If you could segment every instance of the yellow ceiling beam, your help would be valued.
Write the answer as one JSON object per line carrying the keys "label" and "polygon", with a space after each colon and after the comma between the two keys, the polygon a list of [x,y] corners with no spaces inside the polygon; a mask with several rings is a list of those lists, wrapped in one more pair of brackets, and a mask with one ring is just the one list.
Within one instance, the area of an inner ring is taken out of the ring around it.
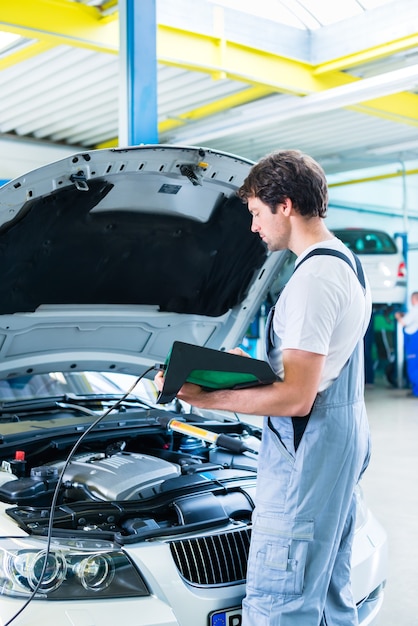
{"label": "yellow ceiling beam", "polygon": [[[118,19],[118,11],[105,15],[96,7],[68,0],[5,0],[0,0],[0,28],[29,38],[40,39],[50,38],[54,41],[62,44],[92,48],[102,52],[117,53],[119,44]],[[403,38],[393,40],[319,65],[313,68],[308,64],[301,64],[309,68],[313,76],[319,76],[326,73],[343,70],[358,64],[370,62],[418,46],[418,32]],[[184,60],[189,58],[183,51],[191,50],[187,41],[206,40],[210,42],[209,57],[214,61],[219,60],[219,51],[233,43],[221,38],[209,37],[159,24],[158,35],[162,42],[162,54],[168,58],[173,57],[173,49],[170,45],[175,44],[176,53],[180,51],[180,64],[184,67]],[[106,11],[117,6],[117,0],[109,0],[104,6]],[[204,59],[200,67],[203,71],[208,66]],[[168,44],[169,54],[164,55]],[[196,69],[195,59],[191,65]],[[242,66],[237,74],[242,74]],[[167,38],[167,45],[163,39]]]}
{"label": "yellow ceiling beam", "polygon": [[271,90],[263,87],[252,87],[194,109],[182,114],[175,118],[169,118],[160,122],[158,126],[159,133],[164,133],[183,125],[188,121],[201,119],[229,109],[261,98],[271,93]]}
{"label": "yellow ceiling beam", "polygon": [[95,149],[107,149],[120,147],[119,146],[118,138],[114,138],[105,142],[101,142],[101,143],[95,145]]}
{"label": "yellow ceiling beam", "polygon": [[45,41],[40,41],[32,40],[29,44],[6,56],[0,58],[0,71],[24,61],[55,47],[53,43],[49,43]]}
{"label": "yellow ceiling beam", "polygon": [[379,175],[370,176],[354,179],[331,183],[328,183],[328,187],[331,188],[350,185],[363,183],[374,182],[388,179],[395,178],[407,175],[410,176],[418,174],[418,169],[408,169],[410,170],[403,171],[399,170],[395,172],[392,172]]}
{"label": "yellow ceiling beam", "polygon": [[[225,78],[272,89],[270,93],[279,92],[302,96],[360,81],[360,78],[330,67],[325,71],[325,64],[316,67],[271,53],[221,39],[170,27],[162,24],[158,25],[157,54],[160,63],[195,71],[206,72],[216,79],[221,74]],[[374,58],[390,55],[391,43],[381,46],[381,54],[378,48],[373,49]],[[413,37],[404,39],[402,49],[412,47]],[[352,65],[357,55],[343,58],[346,65]],[[392,43],[397,52],[401,49],[401,39]],[[390,102],[385,98],[373,100],[373,107],[379,100]]]}
{"label": "yellow ceiling beam", "polygon": [[[316,78],[312,74],[312,68],[310,64],[297,61],[279,56],[275,54],[245,46],[228,40],[192,32],[159,24],[157,40],[157,56],[160,63],[182,68],[191,71],[198,71],[208,73],[216,79],[220,74],[225,78],[259,86],[269,87],[272,92],[276,91],[298,95],[304,95],[320,90],[323,82],[323,77]],[[345,83],[344,75],[341,75],[341,84]]]}
{"label": "yellow ceiling beam", "polygon": [[[361,79],[341,71],[331,70],[326,73],[318,73],[310,65],[281,57],[277,55],[243,46],[229,41],[221,43],[220,39],[214,38],[159,25],[157,54],[159,62],[193,71],[204,71],[216,79],[221,71],[227,79],[247,83],[266,89],[270,89],[270,93],[279,92],[302,96],[361,81]],[[350,107],[363,113],[402,123],[416,125],[418,121],[418,95],[406,92],[400,92],[393,95],[378,98]]]}
{"label": "yellow ceiling beam", "polygon": [[371,115],[397,123],[400,123],[418,127],[418,95],[408,92],[403,92],[367,101],[349,108],[364,114]]}
{"label": "yellow ceiling beam", "polygon": [[[333,71],[324,64],[315,68],[308,63],[299,62],[270,53],[241,45],[220,37],[213,37],[159,24],[157,36],[157,55],[160,63],[211,74],[215,78],[224,77],[242,82],[271,88],[272,92],[277,91],[299,95],[305,95],[348,83],[356,79],[340,71]],[[11,2],[0,0],[0,28],[30,38],[50,42],[55,45],[66,45],[91,48],[100,52],[117,53],[119,48],[118,15],[116,11],[104,18],[98,8],[67,0],[15,0]],[[347,56],[345,62],[350,63]]]}
{"label": "yellow ceiling beam", "polygon": [[[414,45],[414,36],[392,42],[314,67],[307,63],[300,62],[229,41],[222,37],[209,36],[159,24],[157,35],[157,55],[159,63],[183,68],[188,70],[207,73],[215,79],[225,78],[260,89],[263,95],[277,92],[303,96],[361,80],[342,71],[341,68],[381,57]],[[39,41],[38,46],[27,46],[26,52],[18,51],[3,58],[1,68],[6,67],[8,56],[10,64],[17,61],[19,54],[30,56],[43,50],[42,45],[65,45],[82,47],[105,53],[117,54],[119,47],[119,32],[118,15],[116,11],[104,18],[98,8],[67,0],[0,0],[0,28]],[[365,113],[415,125],[418,119],[418,95],[403,93],[395,96],[387,96],[351,107]],[[191,119],[196,119],[251,100],[247,98],[242,102],[222,99],[205,107],[184,113],[177,121],[166,122],[167,126]],[[114,6],[114,0],[109,0],[109,6]],[[253,100],[258,97],[255,90]],[[251,94],[250,89],[244,98]]]}
{"label": "yellow ceiling beam", "polygon": [[377,46],[362,50],[358,52],[337,58],[319,65],[314,68],[313,73],[316,76],[332,71],[339,71],[355,67],[356,66],[372,62],[418,46],[418,32],[408,36],[381,44]]}
{"label": "yellow ceiling beam", "polygon": [[119,28],[117,11],[104,18],[98,8],[67,0],[14,0],[10,2],[6,0],[0,0],[0,30],[14,33],[29,39],[47,41],[55,45],[64,45],[81,47],[101,52],[117,54],[119,49]]}

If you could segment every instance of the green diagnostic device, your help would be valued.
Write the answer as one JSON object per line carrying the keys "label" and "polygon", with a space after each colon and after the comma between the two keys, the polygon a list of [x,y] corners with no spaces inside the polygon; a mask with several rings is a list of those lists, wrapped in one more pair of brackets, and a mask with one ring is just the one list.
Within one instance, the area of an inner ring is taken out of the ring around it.
{"label": "green diagnostic device", "polygon": [[164,367],[165,371],[163,388],[157,399],[157,403],[165,404],[171,401],[185,382],[193,383],[201,386],[207,390],[226,389],[234,389],[269,384],[279,380],[267,362],[260,360],[182,342],[175,341],[167,357]]}

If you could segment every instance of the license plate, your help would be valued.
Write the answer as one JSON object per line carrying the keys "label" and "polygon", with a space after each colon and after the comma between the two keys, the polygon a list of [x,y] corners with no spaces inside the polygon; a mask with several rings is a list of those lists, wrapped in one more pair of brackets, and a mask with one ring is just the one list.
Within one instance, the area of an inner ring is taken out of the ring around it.
{"label": "license plate", "polygon": [[228,609],[214,612],[210,614],[209,618],[209,622],[210,626],[241,626],[242,620],[242,614],[241,607],[235,607],[237,608]]}

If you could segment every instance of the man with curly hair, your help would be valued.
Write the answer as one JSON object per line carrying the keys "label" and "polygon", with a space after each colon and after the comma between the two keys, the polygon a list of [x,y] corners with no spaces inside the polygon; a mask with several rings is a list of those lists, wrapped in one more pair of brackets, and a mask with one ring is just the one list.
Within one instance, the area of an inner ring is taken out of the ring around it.
{"label": "man with curly hair", "polygon": [[[242,622],[242,626],[354,626],[359,622],[351,590],[350,561],[356,510],[355,488],[369,460],[369,432],[364,400],[363,338],[371,315],[370,290],[358,259],[327,228],[324,221],[328,203],[328,191],[324,171],[311,157],[296,150],[282,150],[267,156],[253,166],[238,193],[252,216],[251,230],[261,238],[271,252],[288,249],[296,254],[295,271],[282,291],[268,318],[266,332],[266,358],[281,380],[270,385],[241,389],[208,391],[187,382],[178,393],[178,397],[196,407],[230,411],[264,417],[263,433],[258,465],[257,489]],[[156,385],[162,389],[163,374],[156,374]],[[244,354],[239,348],[233,353]]]}

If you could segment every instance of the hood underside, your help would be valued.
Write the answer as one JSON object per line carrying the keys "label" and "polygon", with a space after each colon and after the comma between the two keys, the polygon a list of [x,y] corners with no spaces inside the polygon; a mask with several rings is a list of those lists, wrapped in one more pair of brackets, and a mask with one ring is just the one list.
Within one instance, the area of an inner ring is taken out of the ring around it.
{"label": "hood underside", "polygon": [[79,154],[36,170],[0,188],[0,376],[21,373],[23,364],[38,369],[43,366],[109,368],[131,371],[164,357],[175,339],[216,348],[232,347],[242,336],[264,298],[269,284],[277,273],[283,255],[269,255],[259,237],[250,231],[251,215],[236,194],[252,164],[238,157],[203,149],[171,146],[143,146],[122,150],[102,150]]}

